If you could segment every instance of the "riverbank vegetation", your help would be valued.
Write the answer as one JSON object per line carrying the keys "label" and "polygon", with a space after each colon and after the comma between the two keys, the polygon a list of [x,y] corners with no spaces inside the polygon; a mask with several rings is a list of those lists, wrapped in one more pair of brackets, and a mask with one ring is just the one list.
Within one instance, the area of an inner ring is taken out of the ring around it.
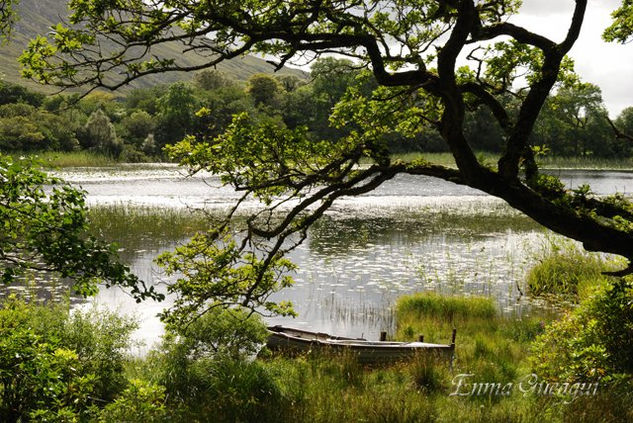
{"label": "riverbank vegetation", "polygon": [[[629,170],[633,169],[633,157],[624,156],[618,157],[574,156],[563,156],[548,154],[538,158],[539,166],[543,169],[567,169],[590,170]],[[422,159],[448,167],[456,167],[454,158],[451,153],[410,152],[408,153],[396,153],[392,155],[393,159],[411,162]],[[491,165],[496,164],[501,155],[498,153],[494,153],[481,151],[477,153],[478,159],[483,163],[487,163]]]}
{"label": "riverbank vegetation", "polygon": [[[92,167],[105,167],[116,166],[126,162],[125,157],[117,157],[93,151],[13,151],[8,154],[17,157],[29,157],[41,161],[43,166],[47,168]],[[609,158],[589,156],[568,157],[548,155],[540,158],[539,162],[543,169],[551,169],[600,170],[617,170],[628,171],[633,170],[633,157],[615,157]],[[448,152],[419,152],[395,153],[391,155],[392,160],[401,160],[405,162],[412,162],[422,159],[449,167],[456,167],[454,157]],[[481,161],[494,165],[500,157],[499,153],[479,152],[478,156]],[[158,162],[165,159],[159,156],[147,156],[139,159],[143,162]],[[361,164],[369,165],[372,161],[366,160]]]}
{"label": "riverbank vegetation", "polygon": [[[69,303],[52,304],[26,303],[14,297],[4,300],[0,313],[0,411],[5,422],[16,421],[18,416],[28,419],[55,421],[135,422],[208,421],[211,415],[216,422],[254,421],[263,422],[291,421],[304,422],[360,421],[373,422],[509,422],[618,422],[632,419],[630,406],[633,369],[633,312],[630,283],[613,277],[592,290],[579,291],[578,307],[533,310],[529,315],[502,315],[490,297],[448,297],[430,292],[403,296],[395,306],[397,328],[392,337],[399,340],[416,340],[423,334],[426,342],[447,343],[453,327],[459,328],[454,362],[421,355],[410,361],[379,367],[363,367],[350,355],[336,355],[320,352],[292,358],[258,350],[266,337],[264,325],[256,315],[250,316],[237,310],[213,310],[189,326],[168,326],[165,338],[144,357],[126,355],[135,322],[106,311],[93,310],[69,312]],[[561,276],[581,281],[594,262],[564,250],[554,253],[586,262]],[[554,392],[544,392],[542,382],[554,386]],[[590,386],[590,390],[569,387],[575,383]],[[562,387],[554,383],[570,383],[564,393]]]}

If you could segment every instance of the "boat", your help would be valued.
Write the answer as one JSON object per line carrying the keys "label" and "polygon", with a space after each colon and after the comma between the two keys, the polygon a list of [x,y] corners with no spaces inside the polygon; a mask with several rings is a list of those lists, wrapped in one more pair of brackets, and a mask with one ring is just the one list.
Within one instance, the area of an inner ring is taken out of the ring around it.
{"label": "boat", "polygon": [[430,355],[434,354],[452,360],[455,348],[455,340],[456,330],[453,330],[451,344],[440,344],[421,342],[370,341],[363,338],[351,338],[331,335],[326,333],[309,331],[277,325],[268,327],[269,335],[267,345],[270,350],[287,352],[293,354],[299,354],[319,351],[339,353],[348,352],[357,355],[359,362],[365,364],[384,364],[407,360],[422,354]]}

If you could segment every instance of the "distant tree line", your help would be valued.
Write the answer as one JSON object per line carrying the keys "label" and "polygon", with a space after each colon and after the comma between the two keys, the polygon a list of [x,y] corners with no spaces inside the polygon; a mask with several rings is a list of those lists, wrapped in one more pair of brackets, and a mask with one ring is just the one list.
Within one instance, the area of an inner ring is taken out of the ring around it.
{"label": "distant tree line", "polygon": [[[335,140],[354,128],[338,129],[329,125],[329,116],[333,108],[353,84],[368,95],[376,86],[375,81],[359,78],[360,72],[349,60],[322,57],[313,64],[310,76],[305,80],[293,75],[278,75],[256,74],[247,81],[237,81],[217,70],[203,70],[190,81],[133,90],[123,98],[99,90],[81,98],[76,94],[47,96],[7,82],[0,81],[0,151],[62,151],[89,150],[130,161],[140,161],[161,158],[163,146],[180,141],[187,134],[203,134],[207,137],[222,133],[237,113],[246,112],[258,122],[268,121],[287,128],[307,127],[314,139]],[[532,137],[532,145],[546,147],[554,156],[630,157],[633,153],[633,143],[621,137],[616,137],[598,86],[579,82],[572,88],[560,89],[550,97],[539,119]],[[487,108],[475,107],[467,113],[465,132],[472,147],[477,151],[500,152],[503,145],[503,132]],[[447,151],[446,145],[435,131],[429,130],[418,135],[412,140],[394,135],[388,144],[393,153],[414,151],[433,152]],[[622,133],[633,134],[633,107],[624,110],[614,122]],[[508,95],[507,104],[512,109],[513,98]]]}

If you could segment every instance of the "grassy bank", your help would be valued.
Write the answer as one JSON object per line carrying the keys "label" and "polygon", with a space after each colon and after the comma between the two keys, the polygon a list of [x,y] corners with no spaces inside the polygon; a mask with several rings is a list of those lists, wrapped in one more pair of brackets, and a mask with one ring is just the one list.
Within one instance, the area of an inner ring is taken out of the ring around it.
{"label": "grassy bank", "polygon": [[[34,395],[18,399],[31,409],[27,415],[61,420],[72,415],[89,422],[207,422],[212,417],[214,422],[457,422],[523,422],[527,423],[600,422],[621,422],[631,418],[629,385],[619,390],[599,390],[595,396],[537,395],[530,382],[535,362],[546,370],[557,366],[548,356],[532,357],[532,346],[540,343],[541,353],[556,354],[556,326],[549,323],[560,316],[542,313],[525,318],[501,316],[491,298],[471,297],[446,297],[431,293],[419,293],[401,298],[396,305],[397,324],[396,339],[415,339],[423,333],[427,342],[447,342],[453,327],[458,327],[456,354],[452,366],[447,360],[421,355],[409,361],[381,367],[363,367],[352,355],[318,353],[292,358],[264,353],[253,361],[252,354],[256,345],[266,338],[261,322],[215,311],[185,328],[176,328],[157,349],[144,358],[125,358],[120,354],[127,345],[132,324],[111,314],[68,314],[67,309],[34,307],[9,302],[0,313],[0,352],[11,360],[0,362],[10,376],[18,368],[23,379],[40,373],[40,368],[60,372],[72,364],[72,373],[62,373],[64,398],[44,409],[50,401],[48,391],[40,391],[39,383],[57,387],[55,380],[27,379]],[[572,375],[574,370],[565,357],[554,355]],[[574,342],[573,328],[567,323],[566,343]],[[0,411],[12,412],[3,401],[0,396]],[[5,389],[19,389],[5,383]],[[102,365],[103,357],[108,357],[107,365]]]}
{"label": "grassy bank", "polygon": [[[539,165],[545,169],[569,169],[592,170],[633,170],[633,159],[629,158],[615,158],[583,157],[559,157],[547,156],[539,159]],[[392,158],[407,161],[411,161],[422,158],[430,162],[450,167],[455,167],[454,157],[449,153],[405,153],[403,154],[395,154]],[[492,165],[495,165],[499,158],[498,154],[483,152],[479,152],[477,156],[480,162]]]}
{"label": "grassy bank", "polygon": [[45,151],[46,152],[18,152],[6,153],[16,157],[31,157],[42,162],[46,168],[80,167],[98,167],[111,166],[119,163],[115,158],[101,154],[86,151],[64,152]]}
{"label": "grassy bank", "polygon": [[[152,360],[130,363],[128,373],[156,384],[166,383],[168,392],[172,392],[172,401],[168,401],[169,421],[203,421],[212,413],[218,422],[248,421],[269,422],[477,422],[620,422],[628,413],[628,398],[606,391],[587,397],[572,397],[561,395],[536,395],[527,383],[533,372],[530,357],[531,346],[545,331],[555,315],[541,314],[526,318],[501,317],[490,298],[443,297],[435,294],[422,293],[401,298],[396,307],[398,326],[395,339],[415,339],[423,333],[427,342],[447,342],[453,327],[458,327],[456,356],[452,368],[447,361],[421,355],[410,361],[382,367],[364,368],[350,355],[311,354],[294,358],[271,356],[253,361],[237,361],[225,358],[197,361],[173,368],[174,356],[157,354]],[[496,383],[513,385],[506,393]],[[170,384],[187,388],[174,391]]]}
{"label": "grassy bank", "polygon": [[[53,168],[76,167],[98,167],[115,165],[122,162],[114,158],[101,154],[86,151],[68,152],[55,152],[47,151],[34,153],[30,152],[26,153],[22,152],[10,153],[15,156],[33,156],[45,162],[46,166]],[[569,169],[592,170],[633,170],[633,158],[620,158],[614,159],[591,157],[542,157],[539,161],[540,166],[545,169]],[[423,158],[433,163],[455,168],[454,157],[449,153],[404,153],[392,155],[395,160],[411,161]],[[495,165],[500,155],[486,152],[476,153],[479,160],[490,165]]]}

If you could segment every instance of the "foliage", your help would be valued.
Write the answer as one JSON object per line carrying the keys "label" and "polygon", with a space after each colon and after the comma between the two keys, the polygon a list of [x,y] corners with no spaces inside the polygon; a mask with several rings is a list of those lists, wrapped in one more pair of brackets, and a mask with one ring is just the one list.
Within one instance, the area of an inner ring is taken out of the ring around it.
{"label": "foliage", "polygon": [[292,284],[292,278],[283,273],[294,269],[294,265],[286,259],[279,257],[266,262],[251,252],[244,251],[244,247],[228,235],[223,235],[217,243],[209,242],[209,237],[218,237],[215,233],[208,234],[198,233],[187,244],[176,248],[174,252],[167,252],[158,257],[157,262],[165,271],[167,275],[182,275],[168,287],[168,291],[177,295],[174,306],[163,313],[162,317],[164,321],[174,324],[184,324],[193,317],[217,307],[224,307],[239,304],[254,310],[261,306],[265,312],[285,315],[294,314],[291,304],[284,302],[275,303],[268,300],[271,294]]}
{"label": "foliage", "polygon": [[41,106],[46,96],[38,92],[30,90],[20,85],[11,83],[1,80],[0,81],[0,105],[15,103],[22,103],[31,105],[37,107]]}
{"label": "foliage", "polygon": [[268,332],[257,314],[253,314],[238,308],[229,309],[215,309],[197,319],[187,326],[172,326],[165,338],[165,349],[172,351],[178,350],[183,352],[182,356],[192,360],[203,358],[228,357],[235,359],[245,359],[254,355],[258,352],[268,337]]}
{"label": "foliage", "polygon": [[75,420],[86,407],[89,402],[88,397],[92,390],[92,375],[80,375],[75,369],[78,363],[78,357],[73,351],[62,348],[43,340],[27,328],[9,328],[3,327],[0,331],[2,335],[0,339],[0,418],[8,423],[30,418],[40,420],[62,416],[70,417],[69,421]]}
{"label": "foliage", "polygon": [[155,131],[155,120],[148,112],[141,110],[132,112],[130,115],[123,118],[121,125],[125,131],[123,136],[129,143],[140,146],[147,137]]}
{"label": "foliage", "polygon": [[165,396],[164,387],[157,385],[138,379],[132,379],[129,386],[125,389],[119,397],[111,403],[106,405],[99,414],[98,423],[118,422],[139,423],[150,423],[167,422],[167,411],[165,405]]}
{"label": "foliage", "polygon": [[209,69],[198,72],[194,75],[193,82],[199,89],[210,91],[214,91],[224,87],[232,85],[234,82],[225,74],[219,71],[215,70],[207,70]]}
{"label": "foliage", "polygon": [[189,85],[181,81],[170,86],[165,94],[159,98],[157,104],[158,120],[156,124],[156,139],[160,147],[164,146],[167,142],[172,142],[183,138],[193,127],[195,117],[194,113],[197,109],[198,102],[194,95],[194,89]]}
{"label": "foliage", "polygon": [[76,125],[65,116],[38,109],[25,103],[10,103],[0,107],[0,149],[7,151],[38,151],[52,149],[66,151],[71,151],[78,148],[78,142],[75,136],[75,129]]}
{"label": "foliage", "polygon": [[17,21],[18,17],[15,10],[16,6],[19,4],[19,0],[2,0],[0,3],[0,38],[4,39],[10,37],[11,32],[13,27]]}
{"label": "foliage", "polygon": [[551,324],[542,336],[537,339],[533,346],[531,362],[536,372],[554,381],[579,382],[594,382],[600,379],[606,383],[618,383],[631,378],[633,367],[631,360],[633,349],[633,313],[631,284],[621,279],[601,289],[587,299],[576,309],[566,314],[562,319]]}
{"label": "foliage", "polygon": [[3,421],[12,422],[29,418],[35,421],[74,421],[92,414],[94,406],[109,401],[121,392],[127,383],[123,371],[124,353],[129,346],[130,332],[137,327],[131,322],[112,313],[88,313],[76,312],[71,315],[67,304],[51,305],[28,304],[11,296],[3,302],[0,312],[0,417]]}
{"label": "foliage", "polygon": [[123,265],[119,263],[116,251],[113,247],[87,234],[88,222],[86,216],[84,193],[59,180],[37,170],[29,160],[17,160],[0,155],[0,220],[3,226],[3,234],[0,238],[0,262],[2,266],[2,282],[10,283],[27,270],[52,272],[63,278],[70,278],[73,282],[73,290],[80,295],[92,295],[97,291],[97,283],[103,283],[107,286],[117,285],[128,288],[139,301],[145,298],[162,298],[152,287],[148,288]]}
{"label": "foliage", "polygon": [[170,326],[159,350],[153,353],[151,360],[157,363],[157,381],[166,387],[171,406],[179,410],[182,420],[188,416],[202,416],[213,413],[217,421],[276,421],[276,407],[281,400],[280,388],[261,364],[250,360],[267,338],[267,331],[259,317],[241,309],[215,309],[186,326]]}
{"label": "foliage", "polygon": [[622,43],[629,41],[633,32],[633,3],[629,0],[622,0],[620,7],[612,13],[613,23],[603,32],[603,38],[607,41],[616,41]]}
{"label": "foliage", "polygon": [[111,156],[116,157],[121,153],[122,147],[117,136],[115,128],[108,117],[103,110],[97,108],[90,116],[83,129],[80,139],[80,141],[85,148]]}
{"label": "foliage", "polygon": [[602,100],[601,90],[596,85],[585,83],[576,83],[569,86],[562,87],[553,95],[547,101],[536,125],[533,140],[533,144],[545,144],[555,155],[572,156],[578,156],[595,155],[604,157],[613,155],[620,150],[620,144],[614,135],[608,120],[608,114]]}
{"label": "foliage", "polygon": [[281,100],[285,90],[279,81],[273,77],[265,74],[258,74],[252,76],[247,83],[247,92],[253,100],[256,106],[264,105],[276,109],[281,108]]}
{"label": "foliage", "polygon": [[49,336],[60,336],[63,346],[77,353],[79,361],[79,367],[82,372],[94,375],[93,397],[98,398],[101,402],[110,401],[123,391],[128,383],[124,374],[124,367],[129,349],[132,344],[131,339],[132,332],[138,328],[138,324],[132,320],[112,312],[93,309],[85,312],[75,311],[63,321],[61,325],[50,332]]}

